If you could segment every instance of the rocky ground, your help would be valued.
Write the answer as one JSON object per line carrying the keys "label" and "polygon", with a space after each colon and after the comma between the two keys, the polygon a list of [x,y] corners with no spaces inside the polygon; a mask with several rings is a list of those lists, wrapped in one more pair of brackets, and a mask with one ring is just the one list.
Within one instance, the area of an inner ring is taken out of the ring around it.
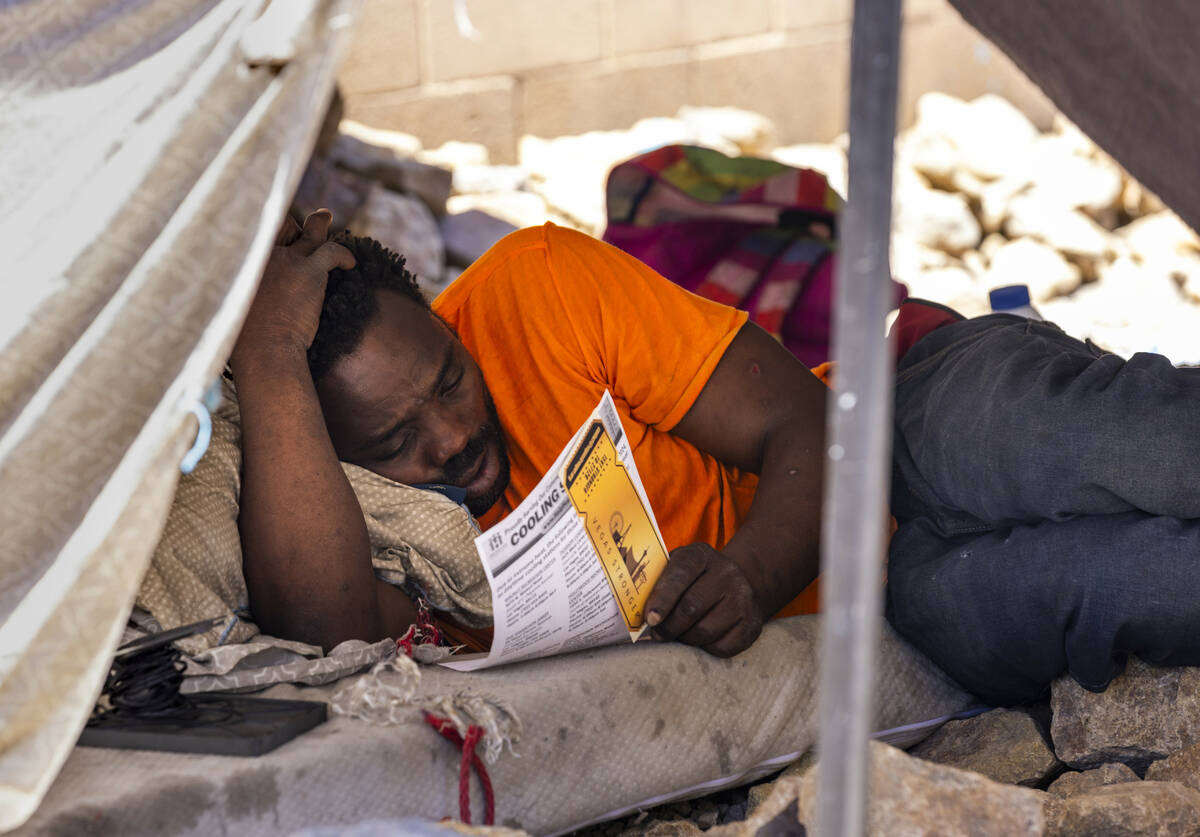
{"label": "rocky ground", "polygon": [[[1043,134],[1006,101],[990,95],[970,102],[930,93],[919,103],[917,123],[897,137],[892,267],[914,295],[946,303],[971,316],[988,311],[987,289],[1013,283],[1028,283],[1036,307],[1067,330],[1121,354],[1157,350],[1180,364],[1200,361],[1200,239],[1064,118]],[[1099,834],[1200,835],[1200,672],[1190,669],[1158,669],[1136,662],[1102,696],[1086,692],[1066,677],[1055,684],[1049,704],[992,712],[948,724],[908,753],[880,744],[872,744],[870,834],[1095,835]],[[404,255],[430,295],[437,293],[504,233],[548,220],[598,235],[604,229],[604,179],[613,163],[665,142],[690,142],[820,169],[844,195],[846,175],[845,141],[778,147],[768,119],[730,108],[682,108],[675,117],[643,120],[627,130],[521,141],[519,165],[490,165],[485,148],[462,142],[425,150],[415,137],[330,119],[297,196],[298,209],[333,208],[336,224],[373,236]],[[812,822],[817,766],[805,760],[765,783],[665,806],[581,831],[589,837],[693,835],[701,831],[716,837],[800,835]]]}
{"label": "rocky ground", "polygon": [[[1182,364],[1200,361],[1200,239],[1070,123],[1060,117],[1045,134],[1005,100],[988,94],[970,103],[932,92],[920,99],[916,124],[897,136],[892,269],[914,295],[949,304],[969,316],[988,311],[987,289],[1013,283],[1027,283],[1041,313],[1069,331],[1121,354],[1155,350]],[[676,116],[641,120],[628,129],[554,138],[522,137],[518,165],[491,165],[483,145],[454,142],[426,150],[414,136],[333,120],[297,196],[300,207],[331,206],[337,223],[376,237],[406,255],[430,293],[437,293],[500,236],[514,228],[550,221],[599,235],[604,227],[604,182],[612,164],[666,142],[687,142],[821,170],[843,194],[846,182],[845,138],[827,144],[775,145],[773,125],[763,116],[737,109],[683,107]]]}

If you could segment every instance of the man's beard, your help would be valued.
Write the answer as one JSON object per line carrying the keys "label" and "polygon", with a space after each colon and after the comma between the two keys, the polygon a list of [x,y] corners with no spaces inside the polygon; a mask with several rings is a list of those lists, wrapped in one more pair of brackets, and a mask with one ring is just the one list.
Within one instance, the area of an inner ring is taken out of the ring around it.
{"label": "man's beard", "polygon": [[477,517],[483,515],[501,498],[510,478],[510,465],[497,411],[489,392],[485,388],[484,396],[488,419],[475,436],[471,438],[462,451],[444,463],[441,481],[446,484],[455,485],[476,465],[489,446],[494,442],[498,464],[496,480],[477,497],[467,497],[464,502],[472,514]]}

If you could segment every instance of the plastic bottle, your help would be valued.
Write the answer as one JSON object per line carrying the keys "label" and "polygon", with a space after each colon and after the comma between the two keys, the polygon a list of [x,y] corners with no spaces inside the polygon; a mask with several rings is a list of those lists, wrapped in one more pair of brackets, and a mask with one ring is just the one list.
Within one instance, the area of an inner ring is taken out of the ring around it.
{"label": "plastic bottle", "polygon": [[1015,284],[992,289],[989,293],[989,301],[993,312],[1009,313],[1031,319],[1039,320],[1044,319],[1032,305],[1028,287],[1024,284]]}

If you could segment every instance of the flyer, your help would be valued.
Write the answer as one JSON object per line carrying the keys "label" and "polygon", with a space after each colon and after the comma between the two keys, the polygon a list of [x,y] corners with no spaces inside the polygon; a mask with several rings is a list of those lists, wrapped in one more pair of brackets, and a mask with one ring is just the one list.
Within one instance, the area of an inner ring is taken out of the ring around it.
{"label": "flyer", "polygon": [[645,603],[669,556],[641,481],[611,394],[606,391],[597,407],[577,431],[534,490],[507,518],[475,539],[493,595],[494,637],[490,653],[450,657],[442,665],[466,671],[637,639],[645,630]]}

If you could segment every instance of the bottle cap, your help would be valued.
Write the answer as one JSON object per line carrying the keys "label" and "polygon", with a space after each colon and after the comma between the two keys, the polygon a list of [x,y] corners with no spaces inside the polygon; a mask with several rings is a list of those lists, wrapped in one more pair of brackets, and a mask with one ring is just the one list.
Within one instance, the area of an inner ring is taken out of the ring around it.
{"label": "bottle cap", "polygon": [[993,311],[1004,311],[1031,305],[1031,300],[1027,284],[1015,284],[992,289],[989,294],[990,305]]}

